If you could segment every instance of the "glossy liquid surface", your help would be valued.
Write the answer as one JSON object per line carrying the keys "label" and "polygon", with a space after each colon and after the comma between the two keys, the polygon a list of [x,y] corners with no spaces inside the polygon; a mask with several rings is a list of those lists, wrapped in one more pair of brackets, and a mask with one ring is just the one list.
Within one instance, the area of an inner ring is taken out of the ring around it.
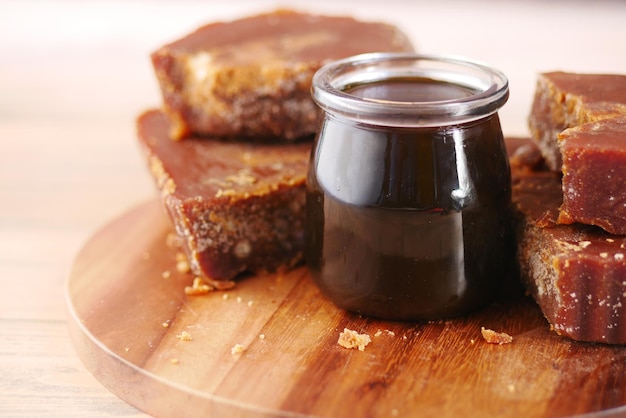
{"label": "glossy liquid surface", "polygon": [[396,78],[378,82],[350,85],[346,87],[345,91],[355,96],[363,98],[401,102],[428,102],[450,100],[465,98],[477,93],[473,89],[458,85],[449,83],[438,82],[430,79],[412,77],[414,78]]}
{"label": "glossy liquid surface", "polygon": [[[508,212],[510,201],[510,175],[498,117],[494,115],[464,125],[435,128],[392,128],[356,126],[348,121],[326,118],[317,136],[307,182],[307,262],[314,278],[324,294],[339,306],[347,310],[386,319],[405,320],[429,319],[461,315],[483,305],[490,300],[508,264]],[[425,100],[419,83],[404,82],[401,89],[395,83],[391,93],[393,99],[419,97]],[[427,86],[429,101],[451,96],[448,84],[438,96],[436,82]],[[375,86],[381,96],[385,86]]]}

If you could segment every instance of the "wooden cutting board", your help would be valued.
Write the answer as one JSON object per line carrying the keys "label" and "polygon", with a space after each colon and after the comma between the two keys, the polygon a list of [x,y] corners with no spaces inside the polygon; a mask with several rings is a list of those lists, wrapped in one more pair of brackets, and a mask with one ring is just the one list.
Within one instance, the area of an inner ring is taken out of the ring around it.
{"label": "wooden cutting board", "polygon": [[[183,288],[191,283],[192,276],[176,272],[174,252],[165,244],[170,227],[158,200],[140,206],[118,218],[95,234],[79,254],[69,278],[67,291],[72,336],[77,352],[88,369],[111,391],[129,403],[150,414],[165,417],[201,416],[210,417],[310,416],[323,417],[405,417],[409,416],[466,417],[539,417],[575,415],[602,410],[609,415],[626,414],[626,348],[574,342],[553,334],[533,301],[517,289],[476,314],[459,319],[421,323],[395,323],[369,319],[339,311],[320,294],[303,267],[281,275],[246,277],[233,290],[198,296],[186,296]],[[336,343],[344,327],[370,335],[372,341],[363,351],[343,348]],[[488,344],[481,336],[481,326],[513,335],[513,343],[503,345]],[[188,342],[181,339],[184,331],[192,337]],[[244,348],[242,352],[231,352],[235,346]]]}

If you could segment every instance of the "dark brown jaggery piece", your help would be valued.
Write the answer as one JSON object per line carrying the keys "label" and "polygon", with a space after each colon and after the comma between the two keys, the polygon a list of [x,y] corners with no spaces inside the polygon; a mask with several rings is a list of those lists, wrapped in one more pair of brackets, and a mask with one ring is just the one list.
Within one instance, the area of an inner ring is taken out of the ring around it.
{"label": "dark brown jaggery piece", "polygon": [[563,175],[562,179],[563,203],[560,208],[559,223],[571,224],[576,222],[598,226],[613,234],[626,235],[626,117],[592,122],[568,129],[559,134],[559,148],[563,159],[562,168]]}
{"label": "dark brown jaggery piece", "polygon": [[158,187],[164,204],[190,261],[193,272],[209,281],[231,280],[243,272],[264,272],[291,267],[302,261],[304,241],[305,201],[305,179],[311,144],[307,142],[290,143],[255,143],[236,141],[231,142],[208,138],[190,138],[184,141],[171,141],[168,135],[169,121],[161,111],[148,111],[138,118],[138,138]]}
{"label": "dark brown jaggery piece", "polygon": [[164,101],[164,109],[172,121],[171,136],[178,139],[193,133],[202,135],[264,137],[291,140],[314,133],[317,127],[319,111],[310,96],[312,76],[322,65],[330,61],[366,52],[413,52],[411,41],[396,27],[383,23],[358,21],[349,17],[321,16],[282,10],[227,22],[218,22],[201,27],[192,33],[155,51],[151,57]]}
{"label": "dark brown jaggery piece", "polygon": [[566,129],[580,125],[626,114],[626,75],[604,74],[581,74],[562,72],[550,72],[538,75],[534,99],[529,118],[529,126],[532,138],[536,141],[549,168],[555,171],[561,171],[562,160],[557,140],[558,134]]}
{"label": "dark brown jaggery piece", "polygon": [[550,325],[558,334],[580,341],[614,344],[626,344],[626,237],[611,235],[600,228],[588,225],[557,225],[558,209],[562,201],[560,174],[539,167],[535,163],[528,165],[528,161],[536,161],[526,156],[537,154],[531,148],[535,146],[528,139],[511,157],[513,204],[517,220],[518,261],[522,282],[537,302]]}

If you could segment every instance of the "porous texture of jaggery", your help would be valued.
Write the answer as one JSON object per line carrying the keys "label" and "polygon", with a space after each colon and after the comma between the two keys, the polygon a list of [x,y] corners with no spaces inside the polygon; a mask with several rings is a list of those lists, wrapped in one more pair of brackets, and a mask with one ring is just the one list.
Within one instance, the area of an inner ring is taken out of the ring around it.
{"label": "porous texture of jaggery", "polygon": [[157,185],[164,204],[194,273],[209,280],[231,280],[243,272],[261,273],[294,266],[303,260],[305,208],[305,180],[311,142],[285,143],[256,143],[203,138],[190,138],[181,142],[171,141],[167,133],[170,125],[165,115],[159,111],[148,111],[138,118],[138,137],[149,167]]}

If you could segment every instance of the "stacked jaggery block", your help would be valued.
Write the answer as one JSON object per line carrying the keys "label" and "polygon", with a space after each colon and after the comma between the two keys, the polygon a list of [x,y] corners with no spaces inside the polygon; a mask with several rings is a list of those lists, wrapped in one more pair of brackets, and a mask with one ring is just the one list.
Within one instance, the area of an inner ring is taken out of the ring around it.
{"label": "stacked jaggery block", "polygon": [[320,16],[280,10],[234,21],[209,24],[153,53],[152,60],[163,98],[163,109],[146,112],[138,118],[138,138],[166,209],[194,274],[217,288],[231,287],[235,278],[243,272],[260,273],[290,268],[303,260],[305,208],[305,181],[312,137],[317,125],[319,113],[310,96],[311,80],[314,72],[328,61],[368,52],[406,52],[414,50],[408,38],[395,27],[384,23],[363,22],[347,17]]}
{"label": "stacked jaggery block", "polygon": [[589,123],[565,130],[559,136],[560,149],[563,161],[562,168],[562,179],[563,201],[557,222],[565,224],[580,223],[598,226],[613,234],[626,235],[626,113],[624,118],[615,118]]}
{"label": "stacked jaggery block", "polygon": [[626,344],[626,236],[618,236],[610,234],[598,227],[580,224],[566,225],[557,223],[562,196],[560,174],[550,170],[538,163],[536,145],[527,139],[511,158],[512,188],[514,205],[519,219],[517,228],[518,254],[522,280],[538,304],[553,329],[559,334],[576,340],[617,344]]}
{"label": "stacked jaggery block", "polygon": [[[529,121],[533,142],[538,148],[512,158],[513,190],[514,205],[520,221],[518,227],[518,256],[523,280],[555,331],[576,340],[620,344],[626,343],[626,178],[626,76],[554,72],[540,75]],[[540,155],[541,164],[528,155]]]}
{"label": "stacked jaggery block", "polygon": [[379,22],[362,22],[349,17],[312,15],[286,10],[280,10],[229,22],[217,22],[202,27],[185,37],[162,47],[152,54],[152,60],[161,88],[165,110],[172,121],[172,137],[181,138],[191,133],[224,136],[239,136],[279,138],[291,140],[315,133],[319,111],[310,96],[311,79],[316,70],[329,61],[367,52],[404,52],[413,50],[411,42],[397,27]]}
{"label": "stacked jaggery block", "polygon": [[539,75],[534,101],[529,119],[531,134],[536,141],[550,169],[563,174],[563,203],[560,209],[559,223],[580,223],[597,225],[614,234],[626,234],[626,196],[623,191],[623,184],[626,179],[626,153],[624,127],[626,123],[626,75],[602,74],[579,74],[559,72],[552,72]]}

